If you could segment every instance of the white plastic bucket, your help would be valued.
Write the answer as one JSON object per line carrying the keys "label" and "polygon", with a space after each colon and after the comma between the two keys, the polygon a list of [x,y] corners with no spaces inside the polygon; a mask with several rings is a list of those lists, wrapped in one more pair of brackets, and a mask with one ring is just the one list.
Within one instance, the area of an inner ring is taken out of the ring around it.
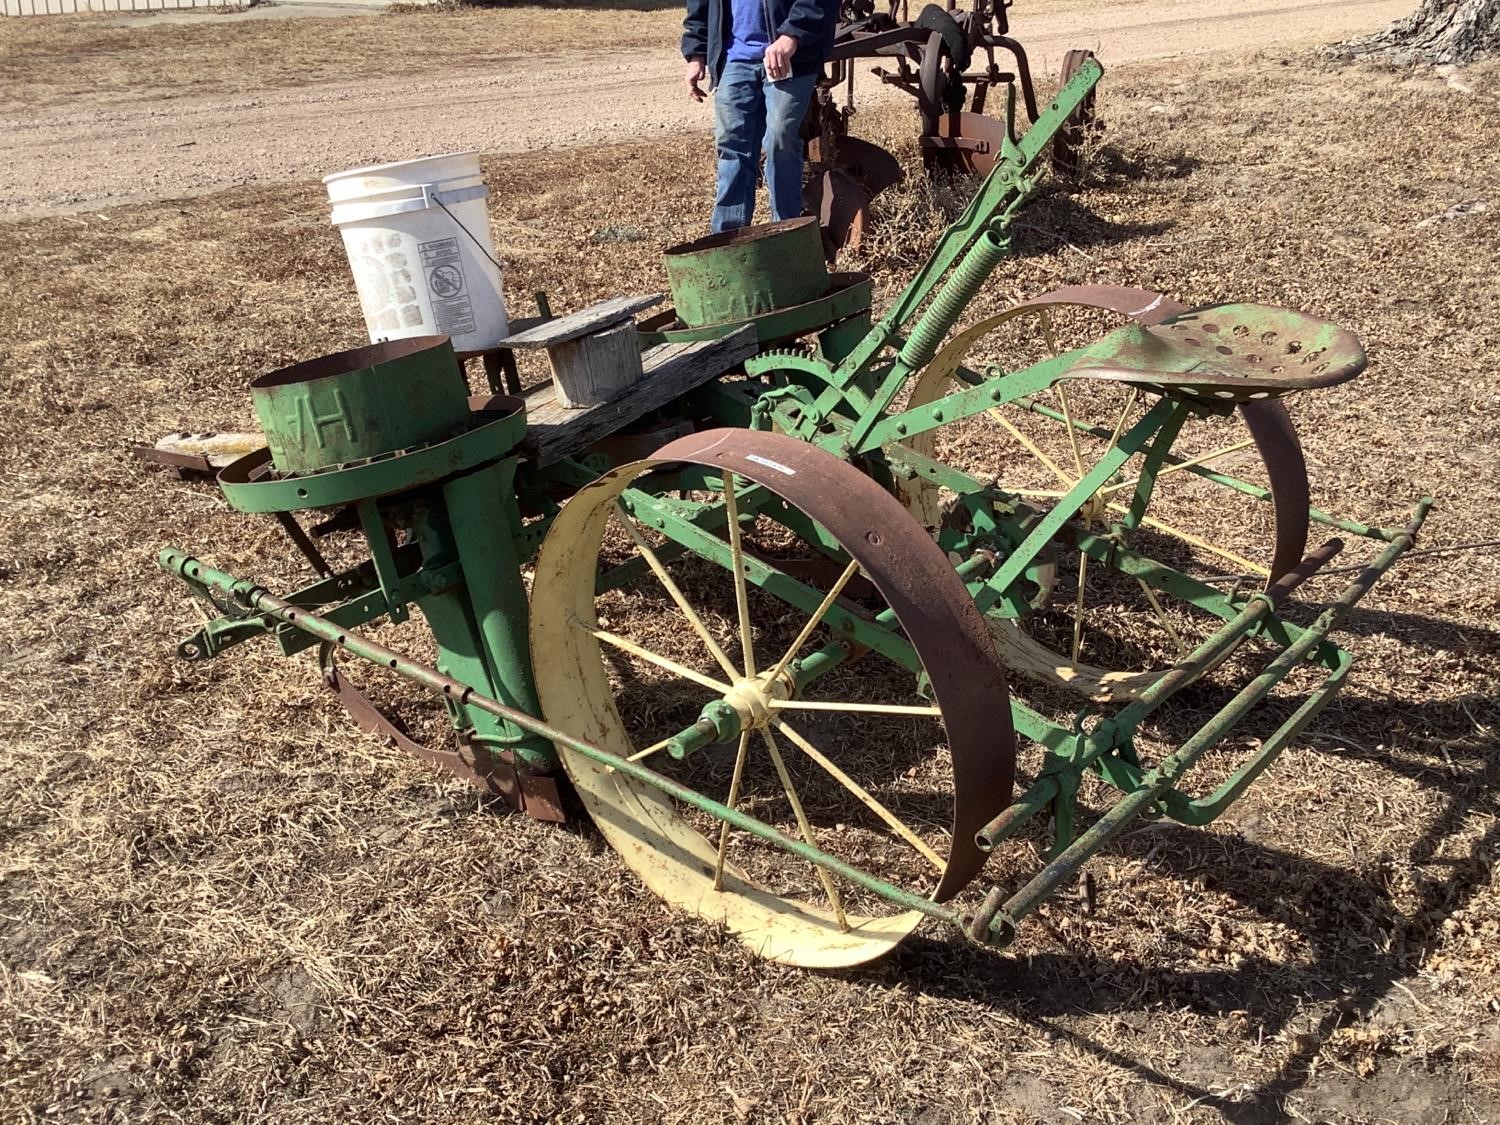
{"label": "white plastic bucket", "polygon": [[448,335],[456,351],[475,351],[491,347],[508,334],[499,263],[494,253],[485,201],[488,196],[476,152],[463,152],[343,171],[324,178],[332,205],[332,222],[340,229],[372,343],[420,335]]}

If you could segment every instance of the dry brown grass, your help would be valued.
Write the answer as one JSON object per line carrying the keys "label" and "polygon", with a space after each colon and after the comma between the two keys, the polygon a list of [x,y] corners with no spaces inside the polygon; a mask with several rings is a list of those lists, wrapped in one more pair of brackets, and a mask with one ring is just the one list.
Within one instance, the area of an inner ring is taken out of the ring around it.
{"label": "dry brown grass", "polygon": [[[248,650],[203,667],[175,664],[171,646],[195,619],[150,557],[169,542],[285,585],[294,572],[268,526],[227,512],[210,487],[179,485],[130,461],[124,445],[176,428],[248,426],[247,380],[276,364],[361,341],[357,304],[315,183],[8,225],[1,255],[13,298],[0,313],[6,688],[0,699],[0,1115],[7,1119],[304,1121],[407,1116],[424,1120],[1067,1121],[1470,1120],[1496,1113],[1499,1076],[1494,729],[1500,718],[1500,556],[1479,552],[1414,559],[1379,588],[1345,634],[1359,661],[1351,687],[1223,823],[1205,832],[1155,826],[1133,832],[1097,860],[1101,912],[1053,902],[1002,957],[929,933],[865,972],[821,975],[772,967],[654,902],[586,824],[562,831],[509,816],[353,731],[302,663]],[[1306,307],[1360,331],[1377,362],[1358,382],[1294,401],[1320,502],[1340,513],[1393,521],[1422,490],[1438,496],[1428,546],[1492,537],[1500,467],[1495,210],[1418,225],[1500,182],[1494,95],[1462,96],[1439,81],[1262,56],[1187,76],[1163,64],[1110,74],[1102,100],[1110,141],[1085,192],[1041,199],[975,315],[1050,285],[1093,278],[1161,287],[1194,301],[1233,297]],[[559,308],[659,283],[658,249],[701,229],[712,174],[707,143],[688,138],[658,144],[490,160],[496,228],[513,296],[546,288]],[[865,259],[887,297],[930,243],[943,200],[917,186],[883,201],[884,230]],[[414,716],[416,696],[382,684]]]}
{"label": "dry brown grass", "polygon": [[674,40],[682,18],[676,7],[602,3],[580,8],[521,6],[492,10],[411,11],[316,19],[240,20],[226,16],[162,25],[147,17],[126,20],[93,16],[6,20],[0,27],[0,77],[10,109],[128,103],[142,97],[252,94],[270,89],[481,69],[521,57],[556,58],[556,65],[576,66],[592,49],[640,47],[657,51]]}

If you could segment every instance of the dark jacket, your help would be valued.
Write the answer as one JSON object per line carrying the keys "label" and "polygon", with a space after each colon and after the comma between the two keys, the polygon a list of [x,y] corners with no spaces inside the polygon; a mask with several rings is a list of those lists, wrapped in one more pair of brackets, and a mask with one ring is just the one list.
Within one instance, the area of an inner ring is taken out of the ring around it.
{"label": "dark jacket", "polygon": [[[798,48],[792,59],[792,74],[799,76],[817,72],[832,53],[839,8],[839,0],[762,0],[773,40],[781,35],[790,35],[798,41]],[[710,88],[717,86],[729,46],[731,25],[730,0],[688,0],[681,48],[684,59],[703,58],[707,68]]]}

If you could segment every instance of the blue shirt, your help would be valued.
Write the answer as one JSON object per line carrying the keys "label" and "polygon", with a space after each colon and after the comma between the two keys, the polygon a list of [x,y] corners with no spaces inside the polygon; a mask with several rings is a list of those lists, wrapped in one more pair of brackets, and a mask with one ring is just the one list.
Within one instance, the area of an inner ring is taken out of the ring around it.
{"label": "blue shirt", "polygon": [[762,61],[765,51],[771,42],[765,7],[765,0],[730,0],[731,14],[731,36],[726,58],[730,61]]}

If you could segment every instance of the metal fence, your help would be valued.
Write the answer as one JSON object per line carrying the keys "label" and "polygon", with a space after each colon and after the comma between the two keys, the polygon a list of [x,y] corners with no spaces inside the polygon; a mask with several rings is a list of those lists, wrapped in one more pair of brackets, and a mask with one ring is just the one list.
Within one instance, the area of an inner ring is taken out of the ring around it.
{"label": "metal fence", "polygon": [[120,12],[170,10],[212,7],[234,2],[232,0],[0,0],[0,16],[34,16],[96,12]]}

